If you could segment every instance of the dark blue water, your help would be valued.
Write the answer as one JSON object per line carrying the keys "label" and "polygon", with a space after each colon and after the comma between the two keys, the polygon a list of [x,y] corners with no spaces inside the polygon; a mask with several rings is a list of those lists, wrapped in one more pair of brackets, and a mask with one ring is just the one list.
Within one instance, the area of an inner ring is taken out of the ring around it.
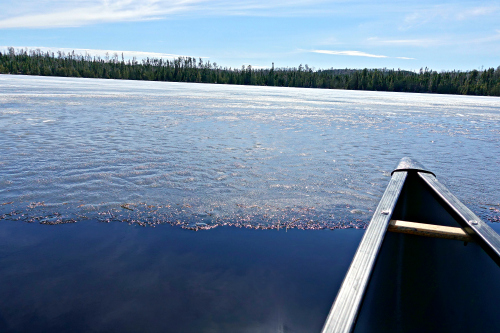
{"label": "dark blue water", "polygon": [[308,332],[319,331],[361,237],[365,227],[389,180],[391,171],[402,156],[411,156],[432,170],[451,191],[487,222],[498,222],[500,214],[499,170],[500,160],[500,102],[499,98],[269,87],[256,87],[0,75],[0,331],[142,332]]}
{"label": "dark blue water", "polygon": [[223,227],[201,232],[196,232],[166,225],[155,228],[145,228],[118,223],[101,223],[90,221],[54,226],[3,221],[0,230],[0,331],[5,332],[316,332],[320,330],[362,235],[360,230],[295,230],[284,231]]}

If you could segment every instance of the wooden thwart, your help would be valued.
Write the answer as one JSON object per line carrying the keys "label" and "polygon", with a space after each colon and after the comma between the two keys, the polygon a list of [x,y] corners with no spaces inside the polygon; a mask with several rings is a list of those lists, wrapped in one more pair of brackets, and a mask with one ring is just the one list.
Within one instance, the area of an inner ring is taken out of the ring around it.
{"label": "wooden thwart", "polygon": [[468,235],[462,228],[428,224],[423,223],[419,223],[397,220],[391,220],[388,227],[388,231],[402,233],[411,234],[429,237],[451,239],[458,240],[466,242],[474,242],[473,238]]}

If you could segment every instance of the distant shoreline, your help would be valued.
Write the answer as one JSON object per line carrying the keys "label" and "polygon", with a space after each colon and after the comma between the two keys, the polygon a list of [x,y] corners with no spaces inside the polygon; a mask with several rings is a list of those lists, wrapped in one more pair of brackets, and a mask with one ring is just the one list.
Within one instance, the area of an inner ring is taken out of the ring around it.
{"label": "distant shoreline", "polygon": [[187,57],[180,57],[174,60],[152,59],[147,58],[141,62],[120,59],[116,53],[113,57],[102,58],[61,52],[56,54],[49,52],[44,53],[39,50],[22,50],[16,51],[10,47],[7,53],[0,53],[0,74],[6,74],[114,79],[204,83],[312,88],[425,93],[490,96],[500,96],[500,65],[497,69],[491,68],[480,71],[446,71],[438,73],[427,68],[421,69],[419,73],[404,70],[384,69],[338,69],[314,70],[307,65],[293,68],[254,69],[250,66],[243,66],[239,69],[223,67],[209,61]]}

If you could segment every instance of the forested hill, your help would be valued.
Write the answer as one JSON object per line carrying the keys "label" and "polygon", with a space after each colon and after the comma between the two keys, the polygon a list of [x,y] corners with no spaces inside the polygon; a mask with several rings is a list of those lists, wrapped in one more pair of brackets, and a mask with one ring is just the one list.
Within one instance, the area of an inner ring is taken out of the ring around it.
{"label": "forested hill", "polygon": [[229,84],[319,88],[336,89],[365,90],[409,92],[500,96],[500,67],[483,70],[438,72],[422,68],[419,73],[401,70],[375,69],[365,69],[361,70],[349,69],[314,70],[306,65],[292,68],[253,69],[250,65],[239,69],[223,68],[214,63],[189,57],[181,57],[175,60],[147,59],[141,62],[120,60],[117,54],[112,57],[103,59],[87,55],[83,56],[73,53],[44,53],[37,50],[26,51],[22,50],[16,52],[12,47],[5,53],[0,53],[0,73],[51,76],[99,78],[163,81],[212,83]]}

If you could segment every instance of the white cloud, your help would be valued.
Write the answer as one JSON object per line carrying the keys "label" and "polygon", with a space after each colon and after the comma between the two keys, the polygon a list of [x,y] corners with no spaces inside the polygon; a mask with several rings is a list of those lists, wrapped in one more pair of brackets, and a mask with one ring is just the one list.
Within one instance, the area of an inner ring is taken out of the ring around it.
{"label": "white cloud", "polygon": [[440,5],[434,5],[432,6],[425,6],[421,9],[417,9],[404,16],[403,22],[400,26],[400,30],[405,30],[412,29],[429,25],[430,23],[434,21],[438,22],[447,21],[450,16],[452,16],[451,13],[457,10],[448,6]]}
{"label": "white cloud", "polygon": [[491,42],[499,41],[500,39],[500,30],[496,30],[496,33],[492,35],[487,36],[483,36],[476,38],[470,38],[467,40],[462,40],[462,43],[471,44],[491,44]]}
{"label": "white cloud", "polygon": [[376,55],[363,52],[359,51],[343,51],[323,50],[313,50],[310,52],[317,53],[334,55],[355,56],[363,57],[382,58],[388,58],[387,56],[383,55]]}
{"label": "white cloud", "polygon": [[432,5],[423,6],[412,8],[408,8],[408,13],[404,17],[402,24],[400,25],[400,29],[405,30],[411,29],[424,26],[435,25],[448,25],[453,23],[451,22],[473,19],[496,19],[500,10],[500,7],[497,3],[491,2],[495,4],[489,6],[475,7],[468,6],[467,3],[461,4],[441,4],[437,3]]}
{"label": "white cloud", "polygon": [[318,44],[327,46],[328,45],[336,45],[343,44],[335,37],[330,36],[330,37],[325,38],[320,41],[319,42]]}
{"label": "white cloud", "polygon": [[196,13],[206,15],[265,15],[271,13],[275,15],[282,15],[298,13],[306,9],[313,10],[313,4],[325,2],[327,0],[303,0],[287,1],[283,0],[275,1],[256,0],[243,2],[237,1],[215,0],[115,0],[49,0],[45,1],[21,0],[16,2],[8,1],[0,5],[0,28],[38,28],[61,27],[74,27],[105,22],[140,21],[160,19],[175,15],[191,14]]}
{"label": "white cloud", "polygon": [[181,11],[195,1],[173,1],[169,2],[169,6],[159,6],[157,1],[153,0],[141,1],[134,0],[94,1],[85,2],[77,0],[64,3],[58,0],[48,2],[46,7],[41,7],[34,4],[39,9],[34,11],[30,8],[28,12],[0,20],[0,28],[23,28],[58,27],[71,27],[103,22],[112,22],[136,20],[149,20],[158,18],[158,16]]}
{"label": "white cloud", "polygon": [[345,51],[325,50],[313,50],[309,52],[332,55],[351,56],[363,57],[378,58],[392,58],[408,60],[412,60],[415,58],[403,57],[391,57],[384,55],[377,55],[364,52],[360,51]]}
{"label": "white cloud", "polygon": [[477,7],[464,10],[456,14],[456,18],[459,20],[464,20],[474,18],[481,16],[485,16],[494,15],[500,8],[499,6],[486,6],[484,7]]}
{"label": "white cloud", "polygon": [[371,37],[366,39],[365,45],[376,46],[384,45],[391,46],[404,46],[427,47],[439,47],[462,46],[474,47],[472,45],[483,44],[490,44],[493,42],[500,40],[500,30],[496,30],[492,33],[481,32],[481,34],[464,34],[460,35],[450,34],[442,35],[435,38],[405,39],[387,39],[376,37]]}
{"label": "white cloud", "polygon": [[410,28],[424,25],[431,21],[439,22],[444,19],[464,20],[470,18],[485,16],[494,17],[500,9],[498,4],[490,0],[485,0],[483,7],[473,6],[467,3],[461,4],[440,3],[428,0],[423,0],[415,3],[390,1],[375,4],[367,0],[359,0],[354,2],[345,0],[194,0],[1,0],[0,5],[0,28],[27,28],[72,27],[107,22],[138,21],[160,19],[182,15],[215,15],[224,16],[233,15],[276,16],[337,15],[343,18],[380,17],[384,22],[392,21],[404,28]]}
{"label": "white cloud", "polygon": [[410,46],[414,46],[423,47],[439,45],[444,41],[435,38],[433,39],[429,38],[411,39],[381,39],[377,37],[372,37],[367,39],[368,42],[373,44],[380,45],[382,44],[387,45]]}
{"label": "white cloud", "polygon": [[[165,53],[149,52],[134,51],[112,50],[91,49],[73,48],[40,47],[20,46],[13,47],[16,51],[21,49],[26,50],[39,50],[44,53],[49,52],[57,54],[58,51],[68,54],[74,51],[78,55],[84,55],[98,56],[104,59],[108,55],[111,59],[116,53],[121,61],[122,53],[125,60],[131,60],[135,57],[139,61],[143,59],[149,58],[166,59],[176,59],[179,57],[189,57],[184,55],[169,54]],[[7,46],[0,46],[0,52],[6,52],[8,48]],[[200,57],[203,58],[208,58],[206,57]]]}

